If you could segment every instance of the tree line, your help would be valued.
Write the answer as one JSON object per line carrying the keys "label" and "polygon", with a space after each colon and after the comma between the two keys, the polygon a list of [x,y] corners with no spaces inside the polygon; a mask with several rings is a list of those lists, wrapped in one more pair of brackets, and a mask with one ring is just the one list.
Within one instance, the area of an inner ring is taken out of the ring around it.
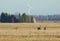
{"label": "tree line", "polygon": [[23,13],[22,16],[19,12],[18,16],[13,14],[10,15],[10,14],[2,12],[1,15],[0,19],[1,17],[0,22],[3,23],[33,23],[34,21],[33,20],[33,16],[26,15],[26,13]]}

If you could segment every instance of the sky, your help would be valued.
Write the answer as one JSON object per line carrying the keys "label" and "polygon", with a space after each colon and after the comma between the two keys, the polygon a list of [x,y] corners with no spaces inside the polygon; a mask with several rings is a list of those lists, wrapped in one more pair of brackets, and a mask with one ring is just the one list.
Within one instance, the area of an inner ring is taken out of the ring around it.
{"label": "sky", "polygon": [[21,13],[21,14],[25,12],[26,14],[31,15],[51,15],[60,14],[60,0],[0,0],[0,14],[2,12],[6,12],[10,14],[16,14]]}

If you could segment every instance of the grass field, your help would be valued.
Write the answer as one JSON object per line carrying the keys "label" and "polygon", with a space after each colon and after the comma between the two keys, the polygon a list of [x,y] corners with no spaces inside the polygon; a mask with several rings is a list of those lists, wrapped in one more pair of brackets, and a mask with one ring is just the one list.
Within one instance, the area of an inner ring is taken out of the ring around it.
{"label": "grass field", "polygon": [[[39,23],[0,23],[0,41],[60,41],[60,22],[56,23],[52,22],[42,22],[44,23],[41,22]],[[38,27],[42,29],[38,30]],[[46,30],[44,30],[44,27],[46,27]]]}

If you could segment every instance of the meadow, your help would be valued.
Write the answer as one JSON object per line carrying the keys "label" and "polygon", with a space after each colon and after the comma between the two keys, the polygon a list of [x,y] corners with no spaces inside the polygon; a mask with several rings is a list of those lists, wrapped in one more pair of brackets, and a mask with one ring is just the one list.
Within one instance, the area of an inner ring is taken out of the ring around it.
{"label": "meadow", "polygon": [[[60,22],[56,23],[52,22],[41,22],[39,23],[0,23],[0,41],[60,41]],[[38,29],[39,28],[41,29]],[[44,28],[45,28],[45,29],[44,30]]]}

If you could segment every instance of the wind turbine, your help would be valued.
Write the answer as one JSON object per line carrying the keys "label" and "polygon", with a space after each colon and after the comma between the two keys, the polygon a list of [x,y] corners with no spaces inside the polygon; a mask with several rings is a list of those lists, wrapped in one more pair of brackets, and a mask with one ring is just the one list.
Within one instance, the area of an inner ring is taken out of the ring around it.
{"label": "wind turbine", "polygon": [[[28,15],[31,14],[32,6],[31,5],[31,1],[33,0],[25,0],[25,1],[27,5],[27,9],[28,7],[27,13]],[[34,23],[36,23],[36,20],[33,16]]]}
{"label": "wind turbine", "polygon": [[27,7],[27,13],[28,15],[31,14],[31,8],[32,10],[31,1],[33,0],[25,0]]}

